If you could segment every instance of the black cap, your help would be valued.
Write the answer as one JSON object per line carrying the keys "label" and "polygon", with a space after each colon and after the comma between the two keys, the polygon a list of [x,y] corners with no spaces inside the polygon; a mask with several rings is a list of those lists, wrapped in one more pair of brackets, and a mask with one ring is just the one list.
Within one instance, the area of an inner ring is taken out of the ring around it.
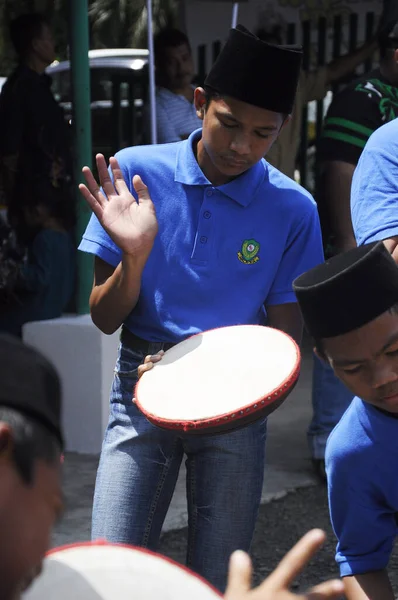
{"label": "black cap", "polygon": [[370,322],[398,303],[398,267],[382,242],[375,242],[354,249],[334,257],[303,274],[292,283],[308,332],[316,339],[333,337],[353,331]]}
{"label": "black cap", "polygon": [[18,339],[9,335],[0,334],[0,406],[6,406],[37,420],[53,434],[55,435],[63,448],[63,439],[61,429],[61,389],[59,377],[55,369],[49,361],[36,350],[24,344]]}
{"label": "black cap", "polygon": [[261,40],[239,24],[236,29],[231,29],[228,39],[207,77],[204,84],[208,88],[223,96],[228,96],[259,107],[280,113],[290,114],[293,108],[301,66],[302,52],[300,46],[279,46],[266,43]]}

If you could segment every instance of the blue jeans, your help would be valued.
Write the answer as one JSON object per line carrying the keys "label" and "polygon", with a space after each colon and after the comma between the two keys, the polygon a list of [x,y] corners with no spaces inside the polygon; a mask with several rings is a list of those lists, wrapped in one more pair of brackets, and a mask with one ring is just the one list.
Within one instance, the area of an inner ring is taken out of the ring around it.
{"label": "blue jeans", "polygon": [[145,353],[155,353],[161,349],[162,344],[154,343],[140,352],[120,344],[110,399],[110,417],[103,444],[97,476],[94,499],[92,539],[104,538],[109,541],[130,544],[156,550],[162,527],[174,490],[183,456],[186,456],[187,477],[188,531],[187,565],[208,580],[222,592],[225,587],[229,556],[236,549],[249,550],[251,543],[261,497],[265,458],[266,418],[240,430],[220,435],[196,435],[172,432],[155,427],[144,417],[132,402],[132,394],[137,378],[137,366],[143,362]]}
{"label": "blue jeans", "polygon": [[326,362],[322,361],[314,354],[312,392],[313,417],[308,430],[308,440],[312,458],[317,459],[324,459],[325,455],[326,442],[332,430],[337,424],[353,399],[353,395],[335,375],[331,367]]}

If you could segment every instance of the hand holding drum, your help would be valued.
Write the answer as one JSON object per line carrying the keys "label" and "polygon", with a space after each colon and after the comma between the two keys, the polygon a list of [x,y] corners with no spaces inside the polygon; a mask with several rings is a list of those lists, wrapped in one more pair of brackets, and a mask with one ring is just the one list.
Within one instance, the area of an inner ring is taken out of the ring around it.
{"label": "hand holding drum", "polygon": [[298,379],[300,367],[300,351],[295,342],[286,334],[276,329],[252,325],[240,325],[211,330],[191,337],[168,350],[162,357],[154,356],[154,369],[148,363],[141,368],[142,375],[135,389],[135,402],[147,419],[159,427],[196,434],[223,433],[244,426],[260,418],[266,417],[282,404],[292,390]]}

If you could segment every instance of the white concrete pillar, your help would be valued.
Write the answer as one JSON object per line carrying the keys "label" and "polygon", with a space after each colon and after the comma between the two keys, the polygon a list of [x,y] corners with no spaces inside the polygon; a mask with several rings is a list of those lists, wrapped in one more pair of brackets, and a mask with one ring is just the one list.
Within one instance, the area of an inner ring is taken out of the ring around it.
{"label": "white concrete pillar", "polygon": [[23,340],[41,351],[54,365],[58,371],[61,379],[63,392],[63,416],[62,420],[67,451],[89,454],[96,454],[100,452],[104,432],[108,420],[109,410],[109,397],[119,340],[119,331],[110,336],[101,333],[92,322],[89,315],[76,316],[72,315],[52,320],[28,323],[23,328]]}

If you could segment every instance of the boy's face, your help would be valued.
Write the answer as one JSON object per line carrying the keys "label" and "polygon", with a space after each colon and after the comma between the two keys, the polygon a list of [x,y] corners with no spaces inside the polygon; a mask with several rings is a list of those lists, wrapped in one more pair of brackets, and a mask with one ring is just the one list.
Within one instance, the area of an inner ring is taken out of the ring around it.
{"label": "boy's face", "polygon": [[30,485],[25,483],[21,478],[10,458],[3,454],[0,458],[0,477],[1,481],[0,500],[0,587],[4,600],[11,598],[37,574],[40,569],[43,558],[49,548],[52,529],[63,508],[61,488],[60,465],[49,465],[40,459],[36,462],[33,481]]}
{"label": "boy's face", "polygon": [[339,336],[322,340],[323,348],[325,354],[336,374],[353,393],[365,401],[389,412],[398,414],[398,315],[393,311],[389,311],[355,331]]}
{"label": "boy's face", "polygon": [[279,134],[284,123],[284,119],[282,114],[260,108],[232,98],[216,98],[211,100],[210,104],[206,107],[206,98],[203,90],[199,87],[195,92],[195,104],[198,114],[203,121],[202,137],[198,145],[198,160],[201,167],[210,181],[220,179],[220,185],[242,174],[263,158],[269,150]]}

